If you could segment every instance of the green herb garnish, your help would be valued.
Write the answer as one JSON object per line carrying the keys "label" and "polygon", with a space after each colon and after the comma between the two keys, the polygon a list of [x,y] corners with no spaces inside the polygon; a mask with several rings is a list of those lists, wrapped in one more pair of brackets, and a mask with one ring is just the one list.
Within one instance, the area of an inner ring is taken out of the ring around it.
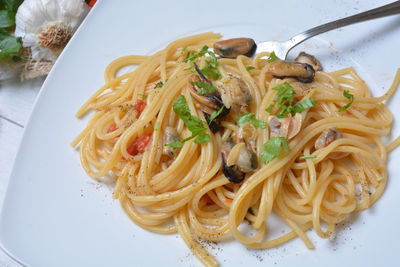
{"label": "green herb garnish", "polygon": [[277,116],[278,118],[282,118],[287,116],[287,114],[293,114],[300,113],[316,105],[315,101],[309,98],[307,98],[299,102],[294,105],[290,104],[293,102],[295,93],[294,89],[289,83],[285,82],[276,86],[272,89],[278,91],[274,99],[276,103],[272,104],[267,107],[266,112],[272,113],[274,107],[277,107],[280,111]]}
{"label": "green herb garnish", "polygon": [[266,124],[264,121],[260,120],[254,118],[255,114],[253,113],[247,113],[242,115],[237,118],[236,119],[238,123],[239,126],[241,126],[247,123],[249,123],[257,127],[262,128],[266,128]]}
{"label": "green herb garnish", "polygon": [[211,93],[216,92],[216,88],[213,86],[209,84],[202,82],[197,81],[195,82],[190,82],[191,84],[196,86],[202,89],[197,90],[197,93],[201,95],[203,95]]}
{"label": "green herb garnish", "polygon": [[[190,62],[192,66],[193,65],[197,59],[206,55],[206,54],[209,55],[209,59],[206,60],[205,65],[201,70],[202,73],[209,78],[215,80],[221,79],[221,75],[218,69],[219,63],[217,58],[215,54],[207,49],[209,49],[209,47],[207,46],[203,46],[201,50],[199,52],[193,51],[189,51],[186,56],[183,62]],[[192,67],[187,70],[192,70]]]}
{"label": "green herb garnish", "polygon": [[343,96],[349,100],[349,103],[348,103],[339,109],[338,112],[341,112],[349,108],[352,104],[354,100],[354,95],[349,92],[348,90],[344,90],[343,92]]}
{"label": "green herb garnish", "polygon": [[203,121],[196,117],[191,115],[187,102],[184,96],[180,95],[173,105],[173,109],[176,114],[178,114],[188,128],[192,132],[192,136],[188,137],[181,141],[176,141],[165,145],[176,148],[181,147],[185,142],[195,138],[197,138],[194,140],[196,144],[200,144],[210,141],[210,136],[204,132],[207,128],[204,126]]}
{"label": "green herb garnish", "polygon": [[247,67],[246,68],[247,71],[250,71],[256,68],[252,66],[249,66]]}
{"label": "green herb garnish", "polygon": [[162,88],[164,85],[165,84],[161,81],[160,81],[155,84],[155,88]]}
{"label": "green herb garnish", "polygon": [[315,155],[310,155],[306,156],[303,156],[299,157],[300,160],[311,159],[317,158],[317,156]]}
{"label": "green herb garnish", "polygon": [[222,112],[224,110],[225,106],[224,105],[217,111],[213,111],[210,116],[209,120],[209,124],[211,124],[211,122],[217,118]]}
{"label": "green herb garnish", "polygon": [[273,62],[277,60],[280,60],[280,58],[276,56],[275,52],[273,51],[272,51],[269,56],[267,60],[269,63]]}
{"label": "green herb garnish", "polygon": [[264,144],[264,147],[262,152],[261,153],[261,159],[264,163],[268,163],[281,155],[282,149],[286,152],[290,152],[290,148],[288,144],[286,139],[283,137],[272,137],[269,141]]}

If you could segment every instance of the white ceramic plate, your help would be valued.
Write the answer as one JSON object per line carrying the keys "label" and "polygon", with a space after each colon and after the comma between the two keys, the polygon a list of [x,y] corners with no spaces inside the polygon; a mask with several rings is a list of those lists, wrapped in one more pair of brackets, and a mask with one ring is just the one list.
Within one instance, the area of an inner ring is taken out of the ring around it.
{"label": "white ceramic plate", "polygon": [[[176,266],[201,265],[193,257],[184,243],[177,235],[161,236],[147,232],[136,226],[127,218],[117,202],[111,199],[112,188],[92,181],[81,169],[78,154],[68,145],[84,126],[87,119],[77,120],[74,115],[79,106],[96,90],[102,85],[102,73],[107,64],[116,57],[131,54],[148,54],[162,47],[170,41],[182,36],[204,31],[219,31],[226,37],[248,36],[260,41],[273,39],[282,40],[313,26],[384,4],[389,1],[273,1],[159,1],[151,0],[141,1],[116,0],[112,1],[99,1],[62,55],[44,84],[24,135],[8,189],[0,224],[1,243],[4,249],[13,257],[27,266]],[[322,240],[311,232],[310,237],[315,243],[317,250],[307,250],[299,240],[295,240],[281,247],[265,251],[248,250],[234,241],[210,249],[225,266],[243,265],[316,266],[361,266],[393,265],[398,259],[400,228],[399,204],[400,200],[398,175],[400,154],[397,150],[389,157],[390,181],[384,196],[373,208],[356,216],[348,223],[340,226],[334,238]],[[363,23],[326,34],[309,41],[296,51],[304,49],[320,58],[328,71],[352,65],[358,70],[372,88],[374,95],[381,95],[389,85],[399,64],[398,46],[400,42],[400,17],[396,16]],[[389,104],[394,114],[399,114],[400,93]],[[397,120],[393,136],[400,134]]]}

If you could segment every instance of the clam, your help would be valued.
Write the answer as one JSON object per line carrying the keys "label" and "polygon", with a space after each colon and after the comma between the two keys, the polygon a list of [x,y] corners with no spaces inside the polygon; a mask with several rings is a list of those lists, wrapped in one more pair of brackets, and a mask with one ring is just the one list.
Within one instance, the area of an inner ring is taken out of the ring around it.
{"label": "clam", "polygon": [[[220,119],[229,113],[229,109],[223,104],[220,93],[216,91],[212,92],[208,92],[201,94],[199,93],[202,88],[200,88],[193,82],[201,82],[205,84],[212,85],[212,82],[207,79],[201,72],[195,64],[195,68],[198,74],[192,74],[189,78],[189,88],[191,96],[193,97],[197,104],[196,106],[201,110],[202,110],[208,123],[210,130],[214,133],[218,131],[219,127],[218,119]],[[210,117],[213,112],[219,112],[218,116],[211,121]],[[220,108],[222,111],[220,112]]]}
{"label": "clam", "polygon": [[[179,135],[176,130],[176,129],[170,126],[168,126],[165,128],[164,135],[164,144],[168,144],[177,141],[179,141]],[[165,155],[171,158],[173,158],[175,155],[175,149],[169,146],[164,146],[163,149],[163,155]]]}
{"label": "clam", "polygon": [[233,139],[230,137],[223,145],[221,150],[222,160],[222,171],[228,180],[234,183],[239,183],[243,181],[245,177],[245,173],[253,171],[257,168],[258,164],[257,155],[244,143],[239,143],[235,145]]}
{"label": "clam", "polygon": [[[323,132],[321,134],[317,139],[314,146],[316,150],[321,149],[326,147],[333,142],[338,139],[342,137],[340,131],[335,128],[330,128],[328,129],[327,129]],[[336,159],[345,158],[348,154],[347,152],[333,152],[329,154],[329,158]]]}
{"label": "clam", "polygon": [[246,107],[251,104],[252,100],[252,95],[251,95],[249,87],[243,79],[232,74],[228,74],[227,77],[216,83],[221,94],[221,99],[224,105],[228,108],[232,108],[238,112],[242,108]]}
{"label": "clam", "polygon": [[315,71],[311,65],[306,63],[291,62],[279,60],[273,62],[268,65],[268,72],[272,74],[274,77],[281,78],[285,78],[289,77],[294,78],[301,82],[306,83],[313,81],[315,75]]}
{"label": "clam", "polygon": [[304,52],[300,52],[298,56],[296,57],[295,62],[304,63],[311,65],[315,71],[322,71],[323,69],[323,68],[320,62],[315,56],[308,54]]}
{"label": "clam", "polygon": [[283,118],[279,118],[276,116],[270,116],[268,117],[268,121],[270,132],[270,137],[283,137],[288,139],[289,140],[293,138],[300,132],[305,114],[304,112],[302,113],[297,113],[293,116],[289,115],[288,117]]}
{"label": "clam", "polygon": [[215,53],[222,57],[227,58],[235,58],[240,55],[251,56],[253,55],[255,51],[257,46],[254,40],[250,38],[232,38],[234,39],[229,39],[220,41],[215,43],[213,47],[214,49],[214,53]]}

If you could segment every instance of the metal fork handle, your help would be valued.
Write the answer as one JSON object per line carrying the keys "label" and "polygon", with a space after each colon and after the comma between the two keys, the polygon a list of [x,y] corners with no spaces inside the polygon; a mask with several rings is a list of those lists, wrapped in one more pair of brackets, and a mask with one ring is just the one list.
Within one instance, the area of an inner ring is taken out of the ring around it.
{"label": "metal fork handle", "polygon": [[391,15],[400,14],[400,0],[390,4],[351,16],[324,24],[310,29],[291,38],[290,40],[286,41],[288,49],[289,50],[300,43],[316,35],[338,28],[352,24],[364,21]]}

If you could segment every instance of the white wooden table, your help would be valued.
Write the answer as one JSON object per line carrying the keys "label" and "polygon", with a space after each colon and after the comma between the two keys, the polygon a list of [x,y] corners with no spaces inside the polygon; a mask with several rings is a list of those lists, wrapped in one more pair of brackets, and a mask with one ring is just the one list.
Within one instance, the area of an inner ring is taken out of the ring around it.
{"label": "white wooden table", "polygon": [[[33,105],[44,79],[45,78],[38,78],[34,80],[22,82],[17,79],[5,81],[0,81],[0,210],[3,204],[5,194],[15,158],[22,136],[24,128],[32,111]],[[0,267],[14,267],[21,266],[11,259],[0,249]]]}

